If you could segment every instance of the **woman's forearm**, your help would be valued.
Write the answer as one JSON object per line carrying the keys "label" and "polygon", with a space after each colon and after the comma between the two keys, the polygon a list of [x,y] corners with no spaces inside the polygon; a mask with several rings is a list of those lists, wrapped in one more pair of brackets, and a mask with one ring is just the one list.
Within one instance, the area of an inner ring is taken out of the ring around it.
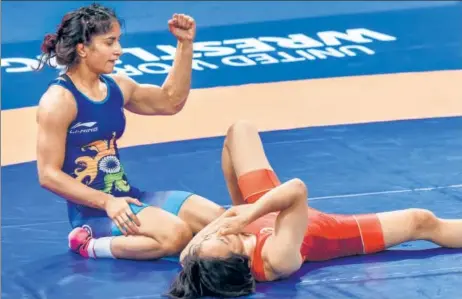
{"label": "woman's forearm", "polygon": [[46,189],[68,200],[78,204],[102,210],[105,210],[106,202],[113,197],[111,195],[89,187],[77,181],[65,173],[59,170],[47,170],[40,178],[41,185]]}
{"label": "woman's forearm", "polygon": [[299,198],[297,195],[298,189],[298,185],[303,183],[297,179],[293,179],[282,184],[266,193],[254,204],[250,205],[249,218],[248,222],[252,222],[261,217],[269,213],[276,212],[280,212],[285,210],[289,208],[296,203]]}
{"label": "woman's forearm", "polygon": [[191,87],[192,67],[193,45],[193,41],[179,41],[177,47],[172,68],[169,73],[162,87],[166,91],[173,106],[177,107],[183,105],[188,97]]}

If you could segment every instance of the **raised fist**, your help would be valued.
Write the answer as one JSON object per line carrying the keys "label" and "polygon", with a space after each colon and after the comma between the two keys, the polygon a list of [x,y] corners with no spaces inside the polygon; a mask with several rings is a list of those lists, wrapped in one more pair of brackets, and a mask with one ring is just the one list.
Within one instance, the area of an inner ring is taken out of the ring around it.
{"label": "raised fist", "polygon": [[168,22],[169,31],[180,41],[193,41],[195,37],[196,30],[196,26],[195,22],[193,18],[187,15],[183,14],[174,14],[172,18]]}

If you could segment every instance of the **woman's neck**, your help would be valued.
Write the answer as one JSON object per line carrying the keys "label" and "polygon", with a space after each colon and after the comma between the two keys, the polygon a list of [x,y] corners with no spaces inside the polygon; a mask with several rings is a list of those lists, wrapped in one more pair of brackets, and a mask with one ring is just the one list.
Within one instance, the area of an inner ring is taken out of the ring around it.
{"label": "woman's neck", "polygon": [[69,69],[66,73],[74,82],[78,80],[78,85],[79,85],[85,88],[85,89],[94,90],[99,88],[100,81],[99,78],[99,74],[94,73],[89,70],[85,67],[83,66],[80,66]]}
{"label": "woman's neck", "polygon": [[251,258],[255,249],[256,243],[257,238],[256,237],[254,234],[242,233],[240,234],[239,235],[240,240],[241,239],[243,247],[242,246],[243,251],[242,254],[250,258]]}

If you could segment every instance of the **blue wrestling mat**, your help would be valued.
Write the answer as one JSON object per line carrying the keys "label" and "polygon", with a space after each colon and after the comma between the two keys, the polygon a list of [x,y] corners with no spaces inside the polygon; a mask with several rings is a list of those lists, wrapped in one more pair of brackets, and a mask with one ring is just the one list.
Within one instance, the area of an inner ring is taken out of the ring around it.
{"label": "blue wrestling mat", "polygon": [[[202,41],[228,41],[228,54],[203,55],[195,73],[194,87],[210,87],[291,80],[413,71],[451,70],[462,68],[462,4],[432,2],[417,4],[405,0],[403,4],[380,2],[373,4],[351,3],[340,8],[340,4],[322,3],[303,4],[303,10],[293,4],[278,4],[280,9],[265,19],[261,9],[253,19],[248,11],[237,7],[249,5],[256,9],[258,3],[230,2],[239,18],[237,22],[219,20],[218,14],[207,24],[198,24],[203,27]],[[416,207],[430,209],[441,218],[462,218],[462,117],[402,121],[306,128],[263,133],[262,137],[269,160],[282,181],[296,177],[306,182],[310,190],[310,205],[322,211],[347,214],[376,212]],[[65,201],[39,187],[35,161],[2,167],[1,185],[2,205],[2,299],[142,299],[161,298],[180,266],[173,260],[145,262],[118,260],[86,260],[68,251],[67,238],[69,226]],[[428,242],[420,241],[407,243],[375,255],[345,258],[321,263],[306,263],[296,275],[284,281],[258,284],[256,293],[249,298],[383,299],[462,298],[462,250],[441,249]],[[223,138],[209,138],[126,148],[121,150],[121,159],[129,179],[142,189],[153,190],[178,189],[197,193],[223,205],[230,204],[220,165]],[[43,33],[54,28],[55,22],[30,27],[32,36],[29,41],[23,31],[13,35],[13,18],[23,2],[6,2],[12,13],[2,12],[2,32],[8,36],[2,43],[2,109],[7,110],[35,106],[48,80],[56,74],[50,69],[38,76],[28,70],[30,60],[12,60],[34,58]],[[128,27],[126,41],[136,55],[129,56],[119,67],[137,66],[139,82],[162,82],[162,62],[169,61],[169,47],[149,48],[153,38],[158,45],[171,45],[172,41],[158,23],[169,17],[172,10],[183,10],[184,6],[160,2],[160,14],[167,15],[154,22],[152,29],[146,29],[147,19],[139,18],[134,11],[126,10],[136,27]],[[337,45],[333,39],[323,39],[322,51],[332,51],[330,55],[313,51],[302,54],[297,49],[279,46],[267,51],[279,64],[268,72],[267,65],[259,64],[242,68],[231,63],[248,63],[250,52],[230,52],[238,49],[229,40],[255,36],[267,36],[271,33],[278,37],[301,33],[321,40],[317,32],[366,28],[373,36],[348,36]],[[54,20],[76,2],[54,2],[58,10],[52,11],[50,2],[41,8]],[[208,12],[221,5],[214,3],[207,13],[197,7],[204,4],[191,4],[188,12],[203,20],[209,18]],[[363,46],[356,56],[348,56],[348,50],[337,54],[341,46]],[[35,2],[36,9],[21,10],[20,18],[27,20],[26,14],[37,14],[40,5]],[[304,63],[283,61],[289,59],[305,57]],[[124,10],[128,2],[112,2]],[[28,88],[17,89],[19,82]],[[376,7],[363,10],[368,4]],[[363,61],[360,55],[371,58]],[[385,9],[388,4],[395,9]]]}
{"label": "blue wrestling mat", "polygon": [[[282,181],[297,176],[310,185],[310,205],[323,211],[342,213],[361,213],[417,207],[430,209],[441,217],[453,218],[462,217],[462,173],[461,137],[462,118],[449,118],[305,129],[263,133],[262,137],[270,160]],[[179,268],[175,262],[165,261],[147,262],[100,260],[85,260],[67,251],[66,237],[69,230],[64,202],[38,187],[34,163],[3,167],[2,244],[2,298],[21,298],[75,299],[84,298],[159,298]],[[462,281],[462,250],[439,249],[430,243],[421,241],[403,244],[384,253],[363,257],[353,257],[326,262],[305,264],[299,273],[284,282],[258,284],[256,298],[372,298],[379,293],[384,298],[458,298]],[[230,204],[219,167],[223,138],[207,139],[137,147],[121,150],[127,171],[143,188],[158,189],[179,188],[193,190],[224,205]],[[192,175],[200,168],[201,176]],[[152,173],[165,174],[158,177]]]}

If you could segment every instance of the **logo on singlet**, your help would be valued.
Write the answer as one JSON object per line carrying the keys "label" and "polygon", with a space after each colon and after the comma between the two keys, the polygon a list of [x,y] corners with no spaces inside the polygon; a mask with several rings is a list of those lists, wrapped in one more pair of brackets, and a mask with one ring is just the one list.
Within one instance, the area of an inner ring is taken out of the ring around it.
{"label": "logo on singlet", "polygon": [[96,122],[79,122],[77,123],[71,127],[69,133],[72,134],[79,134],[86,133],[97,132],[98,131],[98,127],[93,127],[98,123]]}

